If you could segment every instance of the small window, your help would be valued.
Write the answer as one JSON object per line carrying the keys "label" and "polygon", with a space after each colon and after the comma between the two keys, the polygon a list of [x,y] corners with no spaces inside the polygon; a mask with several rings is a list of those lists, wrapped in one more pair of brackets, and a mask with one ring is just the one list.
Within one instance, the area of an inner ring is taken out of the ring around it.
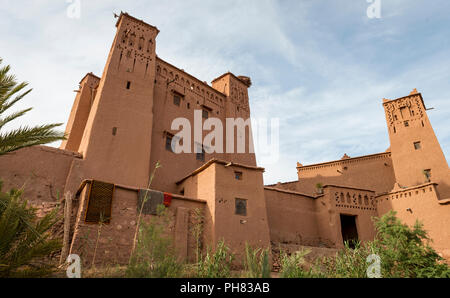
{"label": "small window", "polygon": [[[196,159],[200,161],[205,161],[205,151],[203,147],[202,146],[201,152],[196,153]],[[200,148],[201,147],[197,148],[200,149]]]}
{"label": "small window", "polygon": [[181,98],[178,94],[174,94],[173,99],[174,104],[178,106],[180,106]]}
{"label": "small window", "polygon": [[408,121],[404,121],[404,125],[405,127],[409,127],[409,122]]}
{"label": "small window", "polygon": [[116,136],[117,132],[117,127],[113,127],[112,131],[112,135],[115,136]]}
{"label": "small window", "polygon": [[131,87],[131,83],[132,82],[128,81],[127,80],[126,89],[130,89]]}
{"label": "small window", "polygon": [[173,152],[172,144],[173,136],[171,135],[167,135],[166,138],[166,142],[165,146],[166,150],[171,151],[169,152]]}
{"label": "small window", "polygon": [[238,180],[242,180],[243,173],[241,172],[236,171],[235,174],[235,179]]}
{"label": "small window", "polygon": [[187,103],[187,109],[190,109],[190,103]]}
{"label": "small window", "polygon": [[421,148],[421,142],[414,142],[414,146],[415,150],[420,150]]}
{"label": "small window", "polygon": [[424,174],[427,180],[430,181],[431,177],[431,169],[427,169],[423,171]]}
{"label": "small window", "polygon": [[243,199],[240,199],[236,198],[235,201],[235,213],[236,215],[247,216],[247,200]]}
{"label": "small window", "polygon": [[209,111],[205,109],[203,109],[202,112],[202,118],[204,119],[208,119],[209,117]]}

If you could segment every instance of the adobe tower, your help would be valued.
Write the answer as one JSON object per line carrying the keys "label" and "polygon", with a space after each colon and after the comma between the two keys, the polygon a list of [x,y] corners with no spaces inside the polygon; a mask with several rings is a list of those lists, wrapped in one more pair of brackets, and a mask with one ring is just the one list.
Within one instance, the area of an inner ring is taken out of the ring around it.
{"label": "adobe tower", "polygon": [[448,164],[427,115],[426,108],[421,94],[414,90],[410,95],[394,100],[390,100],[384,99],[383,106],[385,110],[388,129],[391,147],[392,158],[396,181],[400,187],[409,187],[426,183],[431,181],[438,184],[437,189],[440,199],[445,199],[450,197],[449,172]]}
{"label": "adobe tower", "polygon": [[[114,181],[127,185],[146,186],[150,165],[150,160],[153,118],[153,100],[156,63],[155,46],[155,39],[159,32],[158,29],[122,12],[116,24],[117,32],[109,54],[107,62],[89,113],[85,113],[78,118],[69,120],[69,124],[73,123],[71,127],[67,126],[70,133],[68,142],[62,145],[62,149],[69,149],[82,153],[85,159],[84,170],[85,177],[93,177],[106,181]],[[84,93],[91,93],[82,82],[82,90],[79,96],[82,104],[91,98]],[[73,138],[82,128],[84,132],[80,141],[73,142]],[[82,119],[88,115],[87,120]]]}

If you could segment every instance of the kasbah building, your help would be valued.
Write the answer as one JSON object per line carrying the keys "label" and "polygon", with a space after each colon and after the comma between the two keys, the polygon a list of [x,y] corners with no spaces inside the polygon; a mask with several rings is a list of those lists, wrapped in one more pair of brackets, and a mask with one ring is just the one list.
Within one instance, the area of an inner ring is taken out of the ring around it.
{"label": "kasbah building", "polygon": [[[171,130],[172,120],[183,117],[194,123],[194,110],[201,110],[203,118],[214,117],[221,119],[250,117],[248,90],[251,84],[250,78],[226,73],[212,81],[211,86],[161,59],[155,53],[158,29],[125,13],[121,13],[116,24],[117,30],[101,79],[90,72],[81,80],[66,128],[67,138],[58,149],[45,146],[31,147],[0,157],[0,177],[5,183],[5,189],[25,186],[25,197],[43,214],[65,202],[65,248],[62,255],[79,254],[84,262],[92,260],[93,249],[86,249],[86,238],[95,241],[100,215],[106,219],[98,243],[96,263],[127,264],[132,250],[138,215],[143,197],[149,197],[143,209],[144,221],[155,215],[155,205],[163,203],[174,217],[170,228],[179,256],[188,261],[195,261],[196,239],[192,232],[199,210],[203,213],[202,246],[215,246],[222,239],[237,255],[242,254],[246,243],[256,247],[303,246],[332,249],[342,248],[345,240],[357,238],[362,241],[372,240],[376,233],[372,219],[394,210],[403,222],[412,225],[420,219],[433,241],[432,245],[445,259],[450,260],[450,172],[445,157],[431,125],[422,95],[415,90],[405,97],[383,102],[391,147],[384,152],[353,158],[346,156],[339,160],[310,165],[297,164],[298,181],[265,186],[263,182],[263,168],[258,167],[254,153],[173,153],[170,144],[177,131]],[[160,165],[147,192],[150,176],[159,160]]]}

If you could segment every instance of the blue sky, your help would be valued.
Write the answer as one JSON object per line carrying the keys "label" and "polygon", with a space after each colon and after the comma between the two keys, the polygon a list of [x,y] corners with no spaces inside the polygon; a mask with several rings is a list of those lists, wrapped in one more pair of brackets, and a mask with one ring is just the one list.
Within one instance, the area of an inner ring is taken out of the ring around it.
{"label": "blue sky", "polygon": [[55,122],[66,123],[79,81],[89,71],[101,76],[115,32],[113,12],[125,11],[158,27],[161,31],[157,39],[157,54],[163,59],[208,82],[227,71],[251,77],[250,102],[253,117],[280,117],[280,161],[276,164],[259,164],[266,168],[265,183],[296,180],[296,161],[307,164],[339,159],[344,153],[353,156],[384,152],[389,144],[381,98],[392,99],[407,95],[415,87],[421,92],[428,107],[435,107],[428,114],[446,156],[450,153],[449,113],[450,65],[450,0],[381,0],[381,19],[369,19],[366,13],[369,3],[365,0],[241,1],[143,1],[81,0],[81,14],[79,19],[67,18],[67,8],[71,4],[64,0],[11,1],[3,0],[0,9],[1,27],[0,55],[6,64],[11,64],[18,79],[28,81],[34,90],[17,108],[35,107],[30,113],[9,127]]}

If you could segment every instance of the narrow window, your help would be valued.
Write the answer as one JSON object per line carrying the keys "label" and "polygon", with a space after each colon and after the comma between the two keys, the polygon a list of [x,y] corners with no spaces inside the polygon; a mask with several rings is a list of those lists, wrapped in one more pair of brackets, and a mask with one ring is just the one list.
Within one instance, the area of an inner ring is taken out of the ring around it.
{"label": "narrow window", "polygon": [[202,118],[204,119],[208,119],[209,117],[209,111],[205,109],[203,109],[202,112]]}
{"label": "narrow window", "polygon": [[[196,153],[196,159],[200,161],[205,161],[205,152],[203,147],[201,147],[201,152]],[[198,148],[200,152],[200,145]]]}
{"label": "narrow window", "polygon": [[236,215],[247,216],[247,200],[243,199],[240,199],[236,198],[235,201],[235,213]]}
{"label": "narrow window", "polygon": [[127,80],[126,89],[130,89],[131,85],[131,83],[132,82],[128,81]]}
{"label": "narrow window", "polygon": [[414,142],[414,146],[415,150],[420,150],[421,148],[421,142]]}
{"label": "narrow window", "polygon": [[427,169],[423,171],[424,174],[428,182],[430,181],[431,177],[431,169]]}
{"label": "narrow window", "polygon": [[190,109],[190,103],[187,103],[187,109]]}
{"label": "narrow window", "polygon": [[181,98],[178,94],[174,94],[173,101],[175,105],[180,106]]}
{"label": "narrow window", "polygon": [[241,172],[236,171],[235,174],[235,179],[238,180],[242,180],[242,177],[243,173]]}
{"label": "narrow window", "polygon": [[409,122],[408,121],[404,121],[404,125],[405,127],[409,127]]}
{"label": "narrow window", "polygon": [[165,147],[167,151],[173,152],[172,143],[173,136],[171,135],[167,135],[166,138],[166,142]]}
{"label": "narrow window", "polygon": [[112,131],[112,135],[115,136],[116,136],[117,132],[117,127],[113,127]]}

